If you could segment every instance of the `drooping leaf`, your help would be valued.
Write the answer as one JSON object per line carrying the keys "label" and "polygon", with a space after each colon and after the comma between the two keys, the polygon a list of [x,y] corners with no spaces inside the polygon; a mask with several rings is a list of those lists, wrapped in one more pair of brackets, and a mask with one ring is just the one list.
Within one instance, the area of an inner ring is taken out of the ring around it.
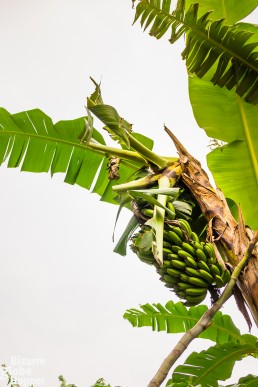
{"label": "drooping leaf", "polygon": [[188,220],[191,216],[192,212],[192,206],[188,203],[183,201],[177,200],[173,202],[177,216],[177,218],[181,218],[186,219]]}
{"label": "drooping leaf", "polygon": [[248,225],[254,229],[258,227],[258,205],[257,201],[258,191],[258,146],[257,125],[258,107],[245,102],[232,91],[213,87],[209,81],[195,77],[189,77],[189,93],[192,106],[195,117],[199,126],[204,129],[209,137],[211,137],[230,143],[212,151],[207,158],[209,167],[217,184],[224,194],[240,204],[245,218]]}
{"label": "drooping leaf", "polygon": [[[126,311],[123,317],[132,324],[133,327],[152,327],[152,331],[165,331],[168,333],[180,333],[185,332],[192,328],[207,310],[207,306],[203,305],[187,308],[180,302],[176,303],[169,301],[166,305],[156,304],[151,305],[149,304],[141,305],[140,309],[133,308]],[[234,324],[230,316],[224,315],[219,310],[214,317],[210,326],[197,337],[211,340],[219,344],[230,342],[244,344],[248,343],[248,340],[254,340],[252,335],[241,335],[239,329]]]}
{"label": "drooping leaf", "polygon": [[137,220],[135,216],[132,216],[128,224],[116,245],[113,251],[123,256],[125,256],[127,251],[128,242],[136,229],[139,225]]}
{"label": "drooping leaf", "polygon": [[210,81],[215,85],[229,89],[236,87],[236,93],[245,98],[245,100],[254,104],[258,103],[258,83],[257,79],[258,71],[258,60],[257,45],[258,38],[257,27],[255,33],[246,30],[241,24],[232,26],[226,25],[223,20],[211,21],[209,17],[210,11],[198,18],[199,5],[196,3],[191,5],[187,11],[183,12],[177,10],[171,13],[171,0],[165,0],[158,1],[154,0],[142,0],[137,5],[136,10],[135,21],[140,18],[141,25],[145,29],[149,27],[149,33],[158,39],[162,37],[166,32],[170,31],[170,42],[173,43],[180,38],[182,34],[187,33],[186,47],[182,54],[183,59],[185,59],[189,73],[195,74],[200,78],[204,77],[208,72]]}
{"label": "drooping leaf", "polygon": [[228,343],[221,344],[211,347],[207,350],[201,351],[200,353],[194,352],[188,357],[183,365],[176,367],[172,375],[172,381],[177,382],[184,382],[189,381],[196,386],[196,385],[200,385],[203,387],[218,387],[218,380],[227,380],[231,375],[235,362],[241,360],[248,355],[257,354],[258,352],[258,348],[257,344],[244,344],[228,342]]}
{"label": "drooping leaf", "polygon": [[122,139],[127,148],[130,148],[130,145],[129,140],[127,135],[132,129],[132,125],[127,122],[127,121],[120,117],[116,110],[116,109],[109,105],[105,105],[104,104],[100,105],[90,106],[89,109],[91,112],[103,122],[104,122],[107,127],[117,136]]}

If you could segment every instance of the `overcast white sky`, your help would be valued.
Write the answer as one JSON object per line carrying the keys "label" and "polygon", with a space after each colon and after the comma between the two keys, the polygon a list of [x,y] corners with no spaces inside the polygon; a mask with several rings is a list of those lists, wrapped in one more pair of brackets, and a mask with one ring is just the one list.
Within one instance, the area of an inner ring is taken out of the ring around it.
{"label": "overcast white sky", "polygon": [[[81,387],[88,387],[102,376],[113,386],[142,387],[146,385],[180,336],[154,333],[148,328],[134,329],[122,317],[126,309],[146,303],[166,303],[169,299],[178,300],[160,283],[154,269],[139,262],[130,251],[125,259],[113,252],[112,234],[116,213],[116,207],[100,202],[98,197],[77,186],[64,185],[62,175],[51,179],[49,175],[21,173],[16,170],[7,170],[4,165],[0,170],[1,255],[0,288],[1,320],[0,324],[1,362],[11,366],[13,373],[17,372],[23,387],[25,370],[33,380],[35,386],[58,386],[57,376],[62,373],[69,382]],[[209,142],[204,133],[195,123],[188,100],[186,72],[180,57],[182,42],[171,48],[166,39],[158,41],[142,33],[138,25],[131,27],[134,13],[129,0],[43,0],[9,0],[0,2],[0,37],[1,43],[0,104],[12,113],[39,107],[55,121],[62,119],[73,119],[85,114],[84,106],[86,97],[93,89],[88,76],[101,80],[104,101],[116,107],[122,116],[134,124],[134,129],[156,140],[156,151],[161,154],[176,155],[172,145],[163,131],[164,122],[176,134],[190,152],[204,164]],[[251,358],[237,366],[236,377],[255,372],[257,365]],[[246,333],[247,328],[234,303],[229,301],[222,310],[232,315]],[[207,347],[210,343],[199,340],[192,344],[189,352]],[[129,217],[129,213],[124,213],[116,231],[119,237]],[[21,366],[21,359],[33,360],[37,365]],[[0,387],[7,385],[0,376]],[[252,18],[257,21],[258,11]]]}

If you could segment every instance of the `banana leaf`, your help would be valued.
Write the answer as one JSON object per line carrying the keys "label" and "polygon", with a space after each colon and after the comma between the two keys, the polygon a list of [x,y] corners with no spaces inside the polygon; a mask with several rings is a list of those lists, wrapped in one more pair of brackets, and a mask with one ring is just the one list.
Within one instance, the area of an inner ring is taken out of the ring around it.
{"label": "banana leaf", "polygon": [[[213,20],[217,20],[225,17],[226,24],[233,24],[249,15],[258,5],[258,1],[256,0],[241,1],[237,0],[223,0],[225,1],[217,0],[199,0],[199,12],[200,16],[211,10],[213,10],[209,17]],[[192,0],[185,0],[185,8],[188,9],[193,2]]]}
{"label": "banana leaf", "polygon": [[[204,305],[200,305],[188,308],[181,302],[175,303],[173,301],[169,301],[165,306],[158,304],[147,304],[141,305],[140,309],[133,308],[126,311],[123,317],[135,327],[151,327],[153,331],[165,331],[168,333],[179,333],[186,332],[193,327],[208,309],[208,307]],[[230,316],[226,315],[219,311],[214,317],[210,326],[197,337],[211,340],[219,344],[230,342],[235,343],[246,344],[255,340],[254,336],[250,335],[242,335],[233,322]]]}
{"label": "banana leaf", "polygon": [[[54,125],[50,117],[38,109],[22,112],[15,114],[11,114],[6,110],[0,107],[0,165],[6,163],[9,168],[21,167],[21,171],[38,172],[50,172],[52,176],[57,173],[65,173],[65,182],[71,184],[77,184],[84,188],[89,189],[101,196],[101,200],[114,204],[119,204],[114,198],[116,195],[112,190],[112,186],[118,182],[108,179],[108,171],[107,164],[114,148],[106,147],[103,137],[97,130],[93,128],[92,135],[92,143],[85,144],[82,142],[85,132],[85,117],[67,121],[59,121]],[[124,164],[121,161],[120,170],[120,178],[119,182],[123,183],[133,177],[136,171],[144,165],[144,161],[131,161]],[[145,137],[136,135],[139,141],[146,142],[146,147],[152,146],[153,142]],[[104,146],[102,152],[90,147]]]}
{"label": "banana leaf", "polygon": [[195,76],[189,78],[189,93],[194,115],[199,126],[204,129],[206,133],[209,137],[218,139],[229,143],[221,147],[218,147],[208,154],[207,161],[216,183],[225,195],[241,205],[247,224],[254,229],[258,227],[258,165],[257,161],[258,157],[258,143],[257,128],[258,107],[245,102],[232,91],[212,86],[210,82],[204,79],[200,80]]}
{"label": "banana leaf", "polygon": [[236,384],[227,385],[226,387],[238,387],[242,386],[247,387],[256,387],[258,384],[258,376],[249,374],[250,375],[244,376],[246,377],[241,377],[238,382],[236,386]]}
{"label": "banana leaf", "polygon": [[206,387],[210,386],[217,387],[219,380],[227,380],[231,375],[235,362],[241,360],[248,355],[257,354],[258,352],[258,346],[256,342],[245,344],[238,344],[229,342],[227,343],[221,344],[211,347],[207,350],[201,351],[200,353],[194,352],[188,357],[183,365],[176,367],[172,375],[171,382],[186,382],[188,381],[195,385],[201,385],[202,387]]}
{"label": "banana leaf", "polygon": [[187,33],[186,46],[182,54],[183,59],[185,59],[189,73],[196,74],[199,78],[203,78],[209,72],[209,79],[213,84],[221,87],[225,87],[230,90],[235,88],[236,93],[245,99],[245,100],[254,104],[258,103],[258,82],[257,78],[258,72],[257,33],[253,34],[253,32],[243,29],[241,24],[232,26],[226,25],[223,19],[212,21],[210,17],[211,10],[200,16],[198,15],[199,7],[199,3],[192,4],[186,11],[181,0],[175,11],[171,12],[171,0],[165,0],[157,1],[155,0],[141,0],[136,7],[135,21],[140,20],[141,26],[145,29],[149,28],[149,34],[159,39],[164,36],[166,32],[170,32],[170,43],[177,41],[183,34]]}

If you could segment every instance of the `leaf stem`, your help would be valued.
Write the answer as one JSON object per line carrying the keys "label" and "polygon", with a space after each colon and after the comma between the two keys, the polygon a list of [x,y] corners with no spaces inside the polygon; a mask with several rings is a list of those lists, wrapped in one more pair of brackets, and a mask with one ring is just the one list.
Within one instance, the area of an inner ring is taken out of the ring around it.
{"label": "leaf stem", "polygon": [[86,147],[92,149],[90,150],[101,152],[101,153],[106,155],[106,157],[115,156],[119,157],[122,159],[130,160],[132,161],[141,163],[141,165],[147,165],[147,163],[143,157],[142,157],[136,152],[131,151],[113,147],[111,147],[97,143],[91,142],[89,142]]}
{"label": "leaf stem", "polygon": [[166,168],[171,162],[172,160],[175,161],[179,159],[177,158],[170,160],[169,160],[158,155],[149,149],[137,140],[130,134],[128,133],[127,135],[130,142],[130,146],[143,157],[143,158],[162,169]]}
{"label": "leaf stem", "polygon": [[170,353],[165,359],[157,372],[148,385],[148,387],[156,387],[160,386],[167,376],[169,371],[176,361],[182,354],[186,349],[190,343],[212,324],[212,319],[217,312],[222,306],[230,297],[237,280],[238,276],[250,257],[255,246],[258,240],[258,230],[256,230],[253,238],[250,242],[246,251],[243,257],[234,269],[230,280],[223,292],[220,298],[214,304],[211,308],[204,313],[204,314],[195,325],[194,327],[184,334],[177,344]]}

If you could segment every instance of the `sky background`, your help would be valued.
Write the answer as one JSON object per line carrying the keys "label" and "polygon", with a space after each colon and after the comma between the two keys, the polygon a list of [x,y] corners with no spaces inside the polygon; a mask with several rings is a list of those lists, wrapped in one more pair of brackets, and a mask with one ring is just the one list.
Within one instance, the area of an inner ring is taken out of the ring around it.
{"label": "sky background", "polygon": [[[24,173],[1,166],[0,170],[1,258],[0,283],[0,302],[1,308],[0,339],[1,345],[0,362],[9,365],[13,374],[17,374],[22,386],[26,386],[24,372],[34,381],[34,386],[58,386],[57,376],[62,373],[68,381],[80,387],[88,387],[102,376],[113,386],[142,387],[147,384],[181,335],[168,335],[164,333],[153,333],[147,328],[135,329],[121,317],[127,309],[146,303],[165,303],[170,300],[178,301],[159,280],[154,268],[144,265],[129,251],[125,258],[113,253],[112,234],[117,210],[114,206],[100,202],[99,197],[79,187],[63,183],[64,175],[58,175],[51,179],[49,175]],[[138,24],[132,27],[134,13],[129,0],[69,0],[1,0],[0,5],[0,38],[1,42],[0,105],[12,113],[39,107],[55,121],[83,117],[86,98],[94,90],[89,77],[101,80],[104,101],[114,106],[123,117],[134,124],[133,129],[155,139],[155,151],[161,154],[176,155],[175,149],[163,130],[164,123],[170,128],[189,151],[205,166],[205,156],[208,151],[209,140],[203,131],[196,125],[188,98],[186,70],[180,56],[183,46],[183,40],[172,47],[165,38],[157,41],[141,31]],[[255,372],[258,363],[249,358],[237,365],[234,378]],[[247,332],[247,327],[232,300],[222,308]],[[207,348],[212,343],[196,339],[177,364],[181,363],[191,351]],[[126,209],[116,227],[117,240],[130,217]],[[258,15],[256,10],[250,20],[256,23]],[[7,384],[0,374],[0,387]],[[258,335],[255,327],[251,333]],[[23,359],[28,365],[21,365]]]}

